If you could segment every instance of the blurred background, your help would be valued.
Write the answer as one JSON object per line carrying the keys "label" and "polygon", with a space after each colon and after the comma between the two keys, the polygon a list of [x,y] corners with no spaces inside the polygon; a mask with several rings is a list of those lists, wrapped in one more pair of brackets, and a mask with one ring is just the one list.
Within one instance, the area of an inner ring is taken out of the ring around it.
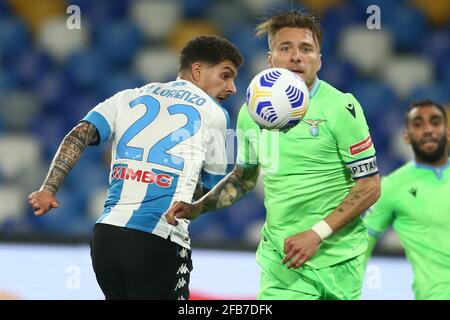
{"label": "blurred background", "polygon": [[[88,243],[94,221],[100,216],[106,196],[109,170],[109,145],[88,148],[80,161],[67,178],[57,196],[60,202],[60,208],[37,220],[26,203],[26,195],[39,188],[59,144],[68,131],[95,105],[120,90],[137,87],[153,81],[170,81],[176,77],[179,52],[187,41],[199,34],[219,34],[231,40],[242,52],[245,62],[236,81],[238,94],[225,103],[234,128],[238,111],[245,99],[245,90],[252,77],[266,67],[267,41],[255,39],[254,26],[280,9],[304,9],[322,18],[324,33],[320,77],[342,91],[353,93],[363,106],[375,145],[381,174],[387,174],[412,158],[412,153],[401,141],[404,110],[412,100],[429,98],[448,106],[450,102],[450,1],[408,0],[389,1],[361,0],[317,0],[295,1],[268,0],[133,0],[0,0],[0,204],[0,238],[4,241],[47,241]],[[255,191],[229,209],[203,216],[190,225],[194,246],[254,250],[265,218],[262,187]],[[381,240],[377,248],[377,254],[402,254],[398,239],[390,230]],[[370,30],[365,23],[373,12],[366,13],[371,4],[380,8],[381,29]]]}

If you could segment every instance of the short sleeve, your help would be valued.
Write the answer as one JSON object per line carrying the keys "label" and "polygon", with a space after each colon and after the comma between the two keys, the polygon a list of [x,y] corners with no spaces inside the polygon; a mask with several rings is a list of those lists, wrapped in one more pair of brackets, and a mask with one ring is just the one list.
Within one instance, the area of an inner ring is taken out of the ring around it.
{"label": "short sleeve", "polygon": [[208,140],[204,166],[201,174],[203,186],[208,189],[212,189],[227,173],[228,165],[228,160],[226,139],[230,124],[228,112],[219,106],[214,106],[215,108],[219,107],[223,110],[218,113],[220,116],[213,119],[211,126],[208,131]]}
{"label": "short sleeve", "polygon": [[364,178],[378,173],[378,168],[375,154],[375,150],[366,120],[362,108],[353,95],[346,93],[340,104],[336,109],[336,114],[329,118],[334,119],[332,123],[340,154],[349,172],[354,179]]}
{"label": "short sleeve", "polygon": [[113,135],[115,126],[117,111],[120,101],[121,91],[115,95],[100,103],[91,110],[81,121],[86,121],[92,124],[97,128],[100,138],[100,144],[106,141]]}

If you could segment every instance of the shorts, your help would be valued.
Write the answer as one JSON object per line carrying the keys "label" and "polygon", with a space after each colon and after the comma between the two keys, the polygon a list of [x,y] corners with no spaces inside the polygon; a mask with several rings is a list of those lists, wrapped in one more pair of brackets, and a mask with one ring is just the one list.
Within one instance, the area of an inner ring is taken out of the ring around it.
{"label": "shorts", "polygon": [[95,225],[91,246],[91,255],[93,267],[99,285],[104,294],[106,299],[147,299],[170,300],[181,300],[189,298],[189,282],[192,269],[191,251],[169,240],[150,233],[128,228],[99,223]]}
{"label": "shorts", "polygon": [[334,265],[318,269],[314,269],[306,265],[296,269],[288,269],[287,266],[282,264],[283,257],[273,245],[267,241],[261,240],[257,253],[257,261],[261,268],[260,286],[257,297],[257,299],[284,300],[357,300],[360,298],[364,274],[364,254],[355,257]]}

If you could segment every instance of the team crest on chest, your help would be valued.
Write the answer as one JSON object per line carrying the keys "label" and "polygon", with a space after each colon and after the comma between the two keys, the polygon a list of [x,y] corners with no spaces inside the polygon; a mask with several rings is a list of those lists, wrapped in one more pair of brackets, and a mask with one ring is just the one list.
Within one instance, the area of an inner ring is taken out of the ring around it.
{"label": "team crest on chest", "polygon": [[319,119],[315,120],[307,119],[302,120],[310,126],[310,132],[311,136],[315,137],[319,135],[319,129],[318,125],[321,123],[326,121],[327,120]]}

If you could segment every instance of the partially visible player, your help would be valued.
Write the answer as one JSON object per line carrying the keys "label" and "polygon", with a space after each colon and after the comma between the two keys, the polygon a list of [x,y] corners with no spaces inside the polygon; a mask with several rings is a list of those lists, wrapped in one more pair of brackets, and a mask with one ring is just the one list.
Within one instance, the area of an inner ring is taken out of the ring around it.
{"label": "partially visible player", "polygon": [[391,224],[400,238],[407,257],[412,266],[414,274],[413,288],[416,299],[450,299],[450,165],[448,156],[449,148],[448,143],[450,136],[446,113],[442,106],[430,100],[425,100],[412,103],[405,113],[405,129],[403,135],[405,142],[411,146],[415,156],[415,160],[406,164],[382,179],[382,193],[380,198],[366,216],[364,220],[369,232],[369,245],[366,255],[367,262],[379,237]]}
{"label": "partially visible player", "polygon": [[[258,299],[356,299],[360,298],[364,268],[364,255],[367,248],[367,231],[360,215],[376,201],[379,195],[379,179],[374,148],[362,108],[352,94],[341,92],[316,76],[322,64],[320,51],[322,34],[319,22],[311,15],[294,11],[278,13],[258,26],[259,35],[268,34],[269,45],[268,66],[286,68],[298,74],[308,86],[310,97],[309,108],[302,122],[285,133],[263,130],[252,120],[245,105],[240,110],[237,125],[238,130],[244,134],[238,135],[238,162],[233,171],[210,192],[194,204],[178,203],[167,212],[169,222],[176,224],[175,218],[195,218],[199,213],[229,206],[244,196],[255,186],[260,168],[264,170],[264,190],[267,215],[257,253],[257,260],[262,269]],[[267,141],[279,139],[279,149],[275,144],[257,143],[268,136]],[[270,159],[279,158],[279,164],[274,169],[266,156]],[[256,139],[245,133],[250,131],[258,133]]]}
{"label": "partially visible player", "polygon": [[228,112],[218,104],[236,92],[234,80],[243,61],[237,48],[225,39],[217,36],[201,36],[190,41],[181,52],[179,78],[175,81],[164,83],[151,83],[139,88],[122,91],[93,108],[65,138],[56,154],[46,178],[40,190],[31,194],[28,198],[38,217],[58,205],[55,195],[66,176],[81,156],[86,146],[102,143],[113,137],[112,156],[109,193],[103,214],[96,223],[91,248],[92,261],[98,282],[107,299],[188,299],[189,294],[188,287],[192,265],[187,220],[174,227],[167,223],[164,213],[174,201],[191,201],[201,174],[203,186],[210,190],[226,173],[227,162],[225,146],[225,136],[229,121]]}

